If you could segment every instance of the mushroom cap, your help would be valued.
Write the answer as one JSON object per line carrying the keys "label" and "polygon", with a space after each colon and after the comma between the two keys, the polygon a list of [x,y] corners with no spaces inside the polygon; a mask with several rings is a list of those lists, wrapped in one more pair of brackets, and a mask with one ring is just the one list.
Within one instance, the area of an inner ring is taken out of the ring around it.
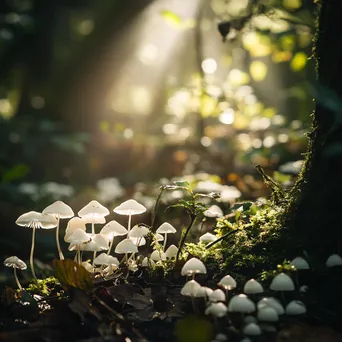
{"label": "mushroom cap", "polygon": [[259,282],[254,279],[249,279],[245,284],[244,288],[244,292],[247,294],[255,294],[264,292],[264,290],[262,286]]}
{"label": "mushroom cap", "polygon": [[69,242],[66,239],[74,232],[78,229],[80,229],[84,231],[86,231],[86,227],[85,222],[84,220],[78,217],[72,217],[68,222],[67,227],[65,231],[65,235],[64,240],[65,242]]}
{"label": "mushroom cap", "polygon": [[289,303],[288,303],[286,307],[285,312],[288,315],[300,315],[306,313],[306,308],[303,302],[296,300],[294,300]]}
{"label": "mushroom cap", "polygon": [[269,306],[264,307],[260,308],[257,314],[257,316],[260,321],[271,322],[275,322],[279,320],[278,314],[276,310],[273,308]]}
{"label": "mushroom cap", "polygon": [[130,199],[122,203],[113,210],[116,213],[120,215],[135,215],[140,214],[146,212],[146,208],[144,206],[133,199]]}
{"label": "mushroom cap", "polygon": [[254,312],[256,308],[254,303],[245,295],[243,294],[239,294],[241,295],[236,295],[232,297],[229,303],[228,307],[228,311],[231,312],[249,313]]}
{"label": "mushroom cap", "polygon": [[94,273],[95,270],[93,266],[88,262],[84,261],[83,263],[82,261],[82,265],[86,270],[87,271],[90,273]]}
{"label": "mushroom cap", "polygon": [[45,208],[42,212],[44,214],[52,215],[57,216],[62,219],[70,218],[74,216],[74,213],[71,207],[66,204],[62,201],[58,200],[53,203]]}
{"label": "mushroom cap", "polygon": [[130,237],[138,238],[146,236],[149,232],[150,230],[147,228],[143,226],[139,226],[137,225],[133,227],[128,234],[128,237],[132,238]]}
{"label": "mushroom cap", "polygon": [[170,245],[165,252],[165,256],[167,259],[171,259],[175,257],[176,257],[176,256],[178,252],[178,248],[174,245]]}
{"label": "mushroom cap", "polygon": [[194,280],[190,280],[184,285],[181,291],[181,295],[195,297],[195,296],[197,292],[201,287],[201,285],[197,282]]}
{"label": "mushroom cap", "polygon": [[85,232],[85,231],[81,229],[77,229],[66,238],[66,242],[77,245],[87,243],[91,241],[92,240],[90,235]]}
{"label": "mushroom cap", "polygon": [[101,234],[87,234],[91,237],[91,241],[80,246],[79,245],[80,250],[85,251],[99,252],[100,251],[108,250],[109,246],[108,247],[109,242],[106,236],[105,236]]}
{"label": "mushroom cap", "polygon": [[158,250],[154,250],[151,254],[150,257],[153,261],[166,260],[165,252],[164,254],[163,252]]}
{"label": "mushroom cap", "polygon": [[229,275],[227,275],[223,277],[218,284],[218,285],[223,287],[224,288],[228,290],[232,290],[232,289],[236,288],[237,285],[235,279]]}
{"label": "mushroom cap", "polygon": [[37,212],[33,211],[30,211],[19,216],[15,223],[20,226],[22,226],[32,228],[36,228],[49,229],[54,228],[56,227],[58,223],[55,217]]}
{"label": "mushroom cap", "polygon": [[218,239],[217,238],[216,235],[215,235],[211,233],[208,232],[206,233],[201,236],[200,235],[199,241],[205,243],[209,243],[214,241]]}
{"label": "mushroom cap", "polygon": [[276,275],[273,279],[270,286],[270,289],[276,291],[292,291],[296,289],[292,280],[288,275],[284,273],[279,273],[281,274]]}
{"label": "mushroom cap", "polygon": [[116,221],[114,220],[113,220],[109,222],[101,229],[100,234],[107,236],[108,239],[111,240],[116,236],[119,236],[126,235],[128,232],[126,228]]}
{"label": "mushroom cap", "polygon": [[211,314],[212,315],[216,317],[222,317],[226,315],[227,313],[227,306],[224,304],[220,302],[218,303],[212,303],[206,308],[205,313],[207,315]]}
{"label": "mushroom cap", "polygon": [[250,323],[257,323],[258,321],[256,317],[251,315],[248,315],[244,317],[244,324],[246,325]]}
{"label": "mushroom cap", "polygon": [[27,266],[25,262],[20,259],[16,256],[12,256],[7,258],[4,260],[4,265],[7,267],[11,267],[16,268],[22,270],[28,269],[27,268]]}
{"label": "mushroom cap", "polygon": [[310,269],[310,267],[306,260],[301,257],[295,257],[289,264],[293,266],[298,270]]}
{"label": "mushroom cap", "polygon": [[209,300],[212,302],[221,302],[226,301],[226,296],[224,292],[220,289],[215,289],[209,296]]}
{"label": "mushroom cap", "polygon": [[115,253],[119,254],[136,253],[138,252],[138,248],[137,247],[131,239],[126,238],[119,243],[117,245],[115,249]]}
{"label": "mushroom cap", "polygon": [[143,237],[129,237],[129,239],[133,241],[133,243],[139,247],[145,245],[146,245],[146,239]]}
{"label": "mushroom cap", "polygon": [[99,201],[93,200],[86,205],[78,212],[78,216],[79,216],[84,219],[88,223],[103,223],[105,222],[104,217],[108,215],[109,215],[109,210],[98,202]]}
{"label": "mushroom cap", "polygon": [[337,254],[333,254],[330,256],[329,257],[326,262],[326,266],[328,267],[341,266],[342,264],[342,258]]}
{"label": "mushroom cap", "polygon": [[259,310],[265,307],[270,307],[274,309],[277,313],[279,315],[281,315],[285,313],[285,311],[283,305],[276,299],[272,297],[265,297],[258,301],[257,306]]}
{"label": "mushroom cap", "polygon": [[166,222],[163,222],[156,231],[156,233],[161,234],[173,234],[177,232],[177,231],[170,223]]}
{"label": "mushroom cap", "polygon": [[260,326],[255,323],[248,323],[243,329],[243,334],[251,336],[256,336],[261,335],[262,332]]}
{"label": "mushroom cap", "polygon": [[207,272],[206,268],[203,262],[200,260],[196,258],[192,258],[186,262],[182,268],[181,273],[184,276],[190,276],[195,273],[195,274],[198,273],[206,274]]}
{"label": "mushroom cap", "polygon": [[94,264],[101,265],[108,265],[113,264],[118,266],[119,264],[119,262],[117,258],[110,255],[108,255],[105,253],[100,253],[94,260]]}
{"label": "mushroom cap", "polygon": [[141,266],[144,267],[154,266],[155,264],[155,263],[151,258],[145,257],[142,261]]}
{"label": "mushroom cap", "polygon": [[223,212],[220,207],[216,205],[213,205],[208,208],[208,209],[204,211],[203,215],[207,217],[221,217],[223,216]]}
{"label": "mushroom cap", "polygon": [[203,286],[201,286],[201,288],[197,291],[195,296],[198,297],[208,297],[212,294],[213,290],[211,288]]}
{"label": "mushroom cap", "polygon": [[164,236],[160,234],[159,235],[158,233],[154,235],[155,240],[159,242],[159,241],[163,241],[164,240]]}

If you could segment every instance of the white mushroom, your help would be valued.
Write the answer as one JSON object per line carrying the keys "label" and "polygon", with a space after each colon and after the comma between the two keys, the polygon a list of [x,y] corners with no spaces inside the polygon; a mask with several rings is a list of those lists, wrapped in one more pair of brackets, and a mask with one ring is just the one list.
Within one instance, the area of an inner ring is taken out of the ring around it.
{"label": "white mushroom", "polygon": [[277,313],[279,315],[281,315],[285,313],[285,311],[283,305],[276,299],[272,297],[262,298],[257,304],[257,306],[259,310],[266,307],[270,307],[274,309]]}
{"label": "white mushroom", "polygon": [[227,307],[224,303],[218,302],[220,303],[212,303],[206,308],[205,313],[207,315],[211,314],[212,315],[216,317],[222,317],[226,315],[227,313]]}
{"label": "white mushroom", "polygon": [[218,284],[220,286],[221,286],[227,290],[231,290],[235,288],[236,288],[237,285],[235,279],[229,275],[227,275],[223,277]]}
{"label": "white mushroom", "polygon": [[333,254],[327,259],[326,264],[327,267],[342,266],[342,258],[337,254]]}
{"label": "white mushroom", "polygon": [[237,295],[233,296],[229,302],[228,309],[229,312],[233,312],[248,313],[254,312],[256,308],[255,309],[255,304],[245,295],[243,294],[239,294],[241,295]]}
{"label": "white mushroom", "polygon": [[117,245],[115,249],[115,253],[120,254],[125,254],[125,258],[126,262],[128,261],[127,254],[132,253],[134,253],[133,254],[138,252],[138,249],[131,239],[126,238],[119,243]]}
{"label": "white mushroom", "polygon": [[278,315],[275,309],[269,306],[265,306],[267,307],[260,308],[257,314],[257,316],[260,321],[269,322],[275,322],[279,320],[279,319]]}
{"label": "white mushroom", "polygon": [[195,297],[198,290],[200,289],[201,285],[197,282],[194,280],[189,280],[184,286],[181,291],[181,295],[193,297]]}
{"label": "white mushroom", "polygon": [[154,266],[155,264],[155,262],[150,258],[145,257],[142,261],[141,266],[144,267]]}
{"label": "white mushroom", "polygon": [[270,286],[270,289],[276,291],[291,291],[295,290],[294,282],[292,280],[288,275],[284,273],[279,273],[281,274],[276,275],[273,279]]}
{"label": "white mushroom", "polygon": [[166,260],[166,257],[164,252],[157,250],[155,250],[151,253],[150,258],[154,261]]}
{"label": "white mushroom", "polygon": [[164,234],[164,240],[163,251],[165,251],[167,240],[167,234],[174,234],[177,232],[175,228],[170,224],[166,222],[162,223],[160,226],[156,231],[157,234]]}
{"label": "white mushroom", "polygon": [[120,215],[124,215],[129,216],[128,221],[128,231],[130,231],[131,227],[131,216],[134,215],[140,214],[146,212],[146,208],[142,205],[136,201],[132,199],[130,199],[122,203],[113,210],[116,213]]}
{"label": "white mushroom", "polygon": [[195,296],[198,297],[208,298],[213,292],[214,291],[210,288],[203,286],[201,286],[201,287],[197,292]]}
{"label": "white mushroom", "polygon": [[204,216],[212,218],[221,217],[223,216],[223,212],[220,207],[219,207],[216,205],[212,205],[206,210],[205,210],[203,214]]}
{"label": "white mushroom", "polygon": [[43,229],[50,229],[56,227],[58,222],[55,217],[37,212],[31,210],[30,212],[23,214],[16,220],[16,224],[20,226],[32,228],[32,240],[30,256],[30,264],[33,277],[36,283],[38,281],[35,273],[33,259],[34,250],[35,242],[35,230],[40,228]]}
{"label": "white mushroom", "polygon": [[77,229],[71,234],[66,238],[66,242],[70,243],[69,250],[77,249],[76,259],[79,264],[83,263],[82,262],[80,253],[81,247],[90,242],[91,242],[92,238],[91,238],[90,234],[88,234],[82,229]]}
{"label": "white mushroom", "polygon": [[201,236],[200,236],[199,240],[200,242],[208,244],[209,243],[217,240],[217,239],[216,235],[215,235],[211,233],[208,232],[206,233]]}
{"label": "white mushroom", "polygon": [[73,217],[74,213],[71,207],[61,201],[56,201],[50,205],[45,208],[42,212],[44,214],[52,215],[57,218],[56,236],[56,240],[57,248],[60,260],[64,260],[64,256],[61,249],[59,239],[59,231],[60,219],[64,219]]}
{"label": "white mushroom", "polygon": [[262,332],[260,326],[255,323],[251,323],[247,325],[243,328],[243,332],[245,335],[252,336],[256,336],[261,335]]}
{"label": "white mushroom", "polygon": [[209,300],[212,302],[222,302],[226,301],[226,296],[224,292],[220,289],[215,289],[209,296]]}
{"label": "white mushroom", "polygon": [[178,248],[174,245],[170,245],[165,252],[165,256],[168,260],[169,259],[175,258],[178,252]]}
{"label": "white mushroom", "polygon": [[196,258],[192,258],[186,262],[182,268],[181,273],[184,276],[193,276],[198,273],[206,274],[207,272],[206,268],[203,262],[200,260]]}
{"label": "white mushroom", "polygon": [[244,292],[247,294],[254,294],[261,293],[264,291],[262,286],[259,282],[254,279],[249,279],[245,284],[244,288]]}
{"label": "white mushroom", "polygon": [[105,221],[105,216],[109,215],[109,210],[98,202],[99,201],[93,200],[92,200],[78,212],[78,216],[79,216],[87,222],[92,224],[92,234],[95,234],[95,229],[94,224],[99,223],[104,223]]}
{"label": "white mushroom", "polygon": [[84,231],[85,233],[86,229],[86,222],[82,219],[78,217],[72,217],[68,222],[67,227],[65,231],[64,241],[67,242],[67,238],[75,231],[78,229],[80,229]]}
{"label": "white mushroom", "polygon": [[306,313],[306,308],[303,302],[297,300],[293,300],[286,306],[285,313],[288,315],[300,315]]}
{"label": "white mushroom", "polygon": [[309,265],[306,260],[301,257],[295,257],[290,263],[290,265],[294,266],[297,270],[305,270],[310,268]]}
{"label": "white mushroom", "polygon": [[115,236],[122,236],[127,234],[128,232],[126,228],[121,225],[121,224],[114,220],[113,220],[109,222],[101,229],[100,234],[105,235],[108,239],[110,241],[110,245],[107,254],[109,255],[111,252],[113,245]]}
{"label": "white mushroom", "polygon": [[14,277],[17,285],[20,291],[24,290],[23,289],[21,284],[17,276],[17,274],[16,270],[18,269],[23,270],[27,269],[27,267],[26,263],[17,257],[16,256],[12,256],[4,260],[4,265],[7,267],[12,267],[14,270]]}
{"label": "white mushroom", "polygon": [[147,227],[141,226],[136,225],[129,231],[128,236],[138,247],[146,244],[146,239],[144,238],[150,231]]}

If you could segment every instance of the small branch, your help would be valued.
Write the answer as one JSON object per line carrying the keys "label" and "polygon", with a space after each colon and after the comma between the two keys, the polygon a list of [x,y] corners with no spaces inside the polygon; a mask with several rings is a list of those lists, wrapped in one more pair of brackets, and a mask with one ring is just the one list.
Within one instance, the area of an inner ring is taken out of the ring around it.
{"label": "small branch", "polygon": [[157,214],[157,208],[162,194],[164,190],[165,189],[161,189],[159,194],[156,200],[153,210],[151,225],[151,231],[153,231],[154,226]]}
{"label": "small branch", "polygon": [[236,230],[234,230],[230,231],[222,236],[216,240],[212,242],[205,246],[207,247],[204,248],[208,249],[210,248],[219,242],[223,240],[231,235],[235,234],[238,230],[237,228]]}
{"label": "small branch", "polygon": [[185,233],[182,237],[180,242],[178,251],[176,256],[176,260],[175,263],[177,263],[178,262],[180,253],[184,246],[185,240],[189,232],[195,221],[197,216],[193,215],[191,215],[191,220],[188,227],[187,228]]}

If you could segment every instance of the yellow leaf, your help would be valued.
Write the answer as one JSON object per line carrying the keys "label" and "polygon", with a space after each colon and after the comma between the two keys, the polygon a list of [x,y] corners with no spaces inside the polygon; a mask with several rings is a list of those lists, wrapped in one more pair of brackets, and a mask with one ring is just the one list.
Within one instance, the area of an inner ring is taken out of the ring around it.
{"label": "yellow leaf", "polygon": [[93,283],[93,277],[83,266],[78,264],[72,260],[69,259],[63,260],[53,259],[53,265],[56,277],[64,286],[69,287],[73,287],[87,291],[92,289],[94,284]]}

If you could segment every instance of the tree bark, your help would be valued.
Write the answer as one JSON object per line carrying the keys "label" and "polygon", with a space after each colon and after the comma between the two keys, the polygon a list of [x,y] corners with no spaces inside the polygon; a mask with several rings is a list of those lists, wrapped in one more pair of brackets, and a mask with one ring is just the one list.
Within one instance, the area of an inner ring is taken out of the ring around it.
{"label": "tree bark", "polygon": [[313,256],[321,258],[340,251],[340,247],[342,232],[342,150],[342,99],[342,42],[341,38],[342,34],[341,16],[342,10],[342,0],[322,0],[320,4],[319,24],[317,30],[314,51],[317,63],[316,109],[312,116],[313,120],[313,128],[309,136],[309,144],[304,168],[296,185],[292,190],[290,203],[285,216],[285,226],[294,237],[298,249],[303,249]]}

